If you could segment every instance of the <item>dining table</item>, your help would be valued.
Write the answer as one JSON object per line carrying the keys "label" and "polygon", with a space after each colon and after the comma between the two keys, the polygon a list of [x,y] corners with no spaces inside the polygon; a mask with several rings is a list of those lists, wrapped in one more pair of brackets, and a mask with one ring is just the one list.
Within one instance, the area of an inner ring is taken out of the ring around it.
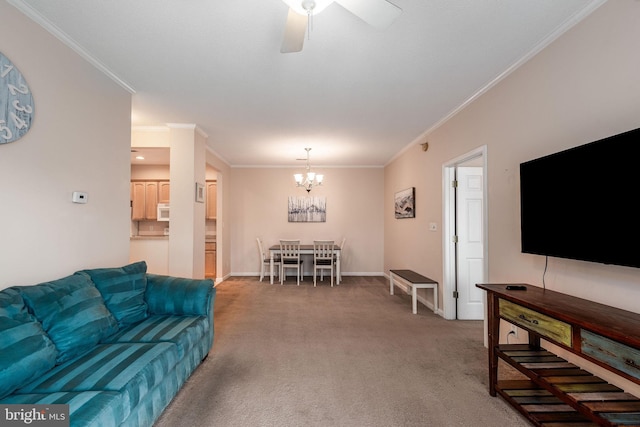
{"label": "dining table", "polygon": [[[273,284],[274,282],[274,258],[281,253],[281,249],[279,244],[276,244],[269,247],[270,259],[270,283]],[[340,265],[341,251],[341,247],[337,243],[334,247],[334,252],[336,256],[336,284],[340,283],[341,274]],[[314,250],[314,244],[300,244],[300,255],[309,255],[313,256]]]}

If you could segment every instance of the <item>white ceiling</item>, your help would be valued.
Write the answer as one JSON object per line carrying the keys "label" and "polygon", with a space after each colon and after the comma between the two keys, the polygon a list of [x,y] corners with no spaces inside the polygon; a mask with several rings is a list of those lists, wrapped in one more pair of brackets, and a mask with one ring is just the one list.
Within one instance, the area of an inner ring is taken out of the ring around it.
{"label": "white ceiling", "polygon": [[300,53],[281,54],[280,46],[288,9],[283,0],[63,0],[7,0],[61,39],[133,93],[132,125],[155,126],[170,123],[194,123],[207,135],[210,148],[232,166],[301,164],[294,159],[305,157],[304,147],[312,147],[311,164],[329,166],[383,166],[409,145],[423,141],[424,134],[602,4],[605,0],[390,0],[404,11],[388,30],[378,31],[335,3],[313,18],[313,30]]}

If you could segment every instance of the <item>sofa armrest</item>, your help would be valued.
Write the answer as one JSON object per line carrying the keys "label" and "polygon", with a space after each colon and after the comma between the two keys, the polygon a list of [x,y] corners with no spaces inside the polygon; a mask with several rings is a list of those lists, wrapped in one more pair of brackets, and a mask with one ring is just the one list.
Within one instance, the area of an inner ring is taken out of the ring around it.
{"label": "sofa armrest", "polygon": [[150,314],[171,315],[202,315],[208,317],[209,328],[206,345],[208,349],[212,348],[214,337],[214,313],[213,313],[216,291],[212,279],[193,279],[147,274],[147,285],[145,293],[145,298]]}
{"label": "sofa armrest", "polygon": [[145,294],[145,298],[148,308],[150,314],[183,315],[203,315],[212,317],[213,313],[213,304],[215,296],[215,290],[211,279],[192,279],[158,275],[151,274],[147,274],[147,285]]}

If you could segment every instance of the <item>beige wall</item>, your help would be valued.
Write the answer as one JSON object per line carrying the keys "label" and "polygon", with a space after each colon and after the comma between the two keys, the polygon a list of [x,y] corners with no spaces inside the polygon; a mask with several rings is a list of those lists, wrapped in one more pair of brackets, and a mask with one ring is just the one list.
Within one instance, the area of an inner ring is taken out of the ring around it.
{"label": "beige wall", "polygon": [[[385,202],[384,221],[385,248],[384,269],[386,275],[390,269],[399,269],[408,268],[442,283],[442,244],[441,240],[442,224],[442,160],[453,147],[431,143],[427,152],[422,151],[421,145],[416,144],[408,149],[405,153],[385,168],[384,198]],[[415,187],[415,218],[396,219],[393,207],[395,193],[409,187]],[[430,223],[436,223],[437,232],[428,231]],[[461,146],[454,148],[462,153],[471,150]]]}
{"label": "beige wall", "polygon": [[[380,275],[383,271],[383,168],[317,168],[312,170],[326,174],[323,186],[311,190],[311,196],[326,196],[327,221],[323,223],[289,223],[287,219],[288,196],[306,196],[306,191],[296,187],[292,176],[300,169],[286,168],[232,168],[231,203],[232,227],[231,270],[234,275],[258,274],[260,265],[256,237],[261,237],[267,246],[278,243],[281,238],[298,238],[304,243],[312,243],[313,239],[332,239],[339,243],[343,237],[347,238],[342,268],[346,274]],[[308,264],[304,271],[311,271]]]}
{"label": "beige wall", "polygon": [[[393,266],[412,268],[442,281],[442,165],[482,145],[488,146],[488,207],[489,281],[494,282],[527,282],[542,287],[545,257],[520,253],[519,166],[521,162],[640,127],[640,56],[638,52],[640,3],[632,0],[622,0],[607,3],[480,98],[426,137],[430,144],[428,152],[421,152],[419,146],[412,147],[385,168],[385,204],[390,205],[392,192],[408,186],[416,186],[417,216],[416,220],[395,220],[387,207],[385,211],[385,273]],[[639,269],[551,258],[545,280],[547,288],[556,290],[637,312],[640,295]],[[435,234],[428,231],[428,222],[437,222],[440,230]]]}
{"label": "beige wall", "polygon": [[169,275],[183,277],[204,278],[204,273],[205,205],[195,201],[195,182],[205,184],[205,138],[201,137],[194,125],[170,125],[170,142],[171,222],[171,229],[169,241]]}
{"label": "beige wall", "polygon": [[[21,71],[30,87],[35,101],[35,114],[32,128],[21,140],[0,146],[0,288],[16,285],[27,285],[61,277],[83,268],[124,265],[128,260],[129,234],[129,166],[131,95],[9,4],[0,1],[0,49]],[[73,191],[88,192],[88,205],[74,204],[70,199]]]}
{"label": "beige wall", "polygon": [[170,180],[170,170],[168,165],[131,165],[131,180]]}

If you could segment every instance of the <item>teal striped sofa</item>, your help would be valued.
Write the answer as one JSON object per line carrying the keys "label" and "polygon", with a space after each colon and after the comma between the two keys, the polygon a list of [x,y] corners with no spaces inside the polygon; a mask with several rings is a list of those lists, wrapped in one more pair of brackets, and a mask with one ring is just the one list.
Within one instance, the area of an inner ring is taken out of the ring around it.
{"label": "teal striped sofa", "polygon": [[151,426],[188,378],[209,353],[214,339],[213,312],[215,289],[211,280],[199,280],[147,274],[146,262],[139,262],[122,267],[84,270],[64,278],[31,286],[16,286],[0,290],[0,403],[24,405],[26,411],[31,404],[68,404],[70,426]]}

